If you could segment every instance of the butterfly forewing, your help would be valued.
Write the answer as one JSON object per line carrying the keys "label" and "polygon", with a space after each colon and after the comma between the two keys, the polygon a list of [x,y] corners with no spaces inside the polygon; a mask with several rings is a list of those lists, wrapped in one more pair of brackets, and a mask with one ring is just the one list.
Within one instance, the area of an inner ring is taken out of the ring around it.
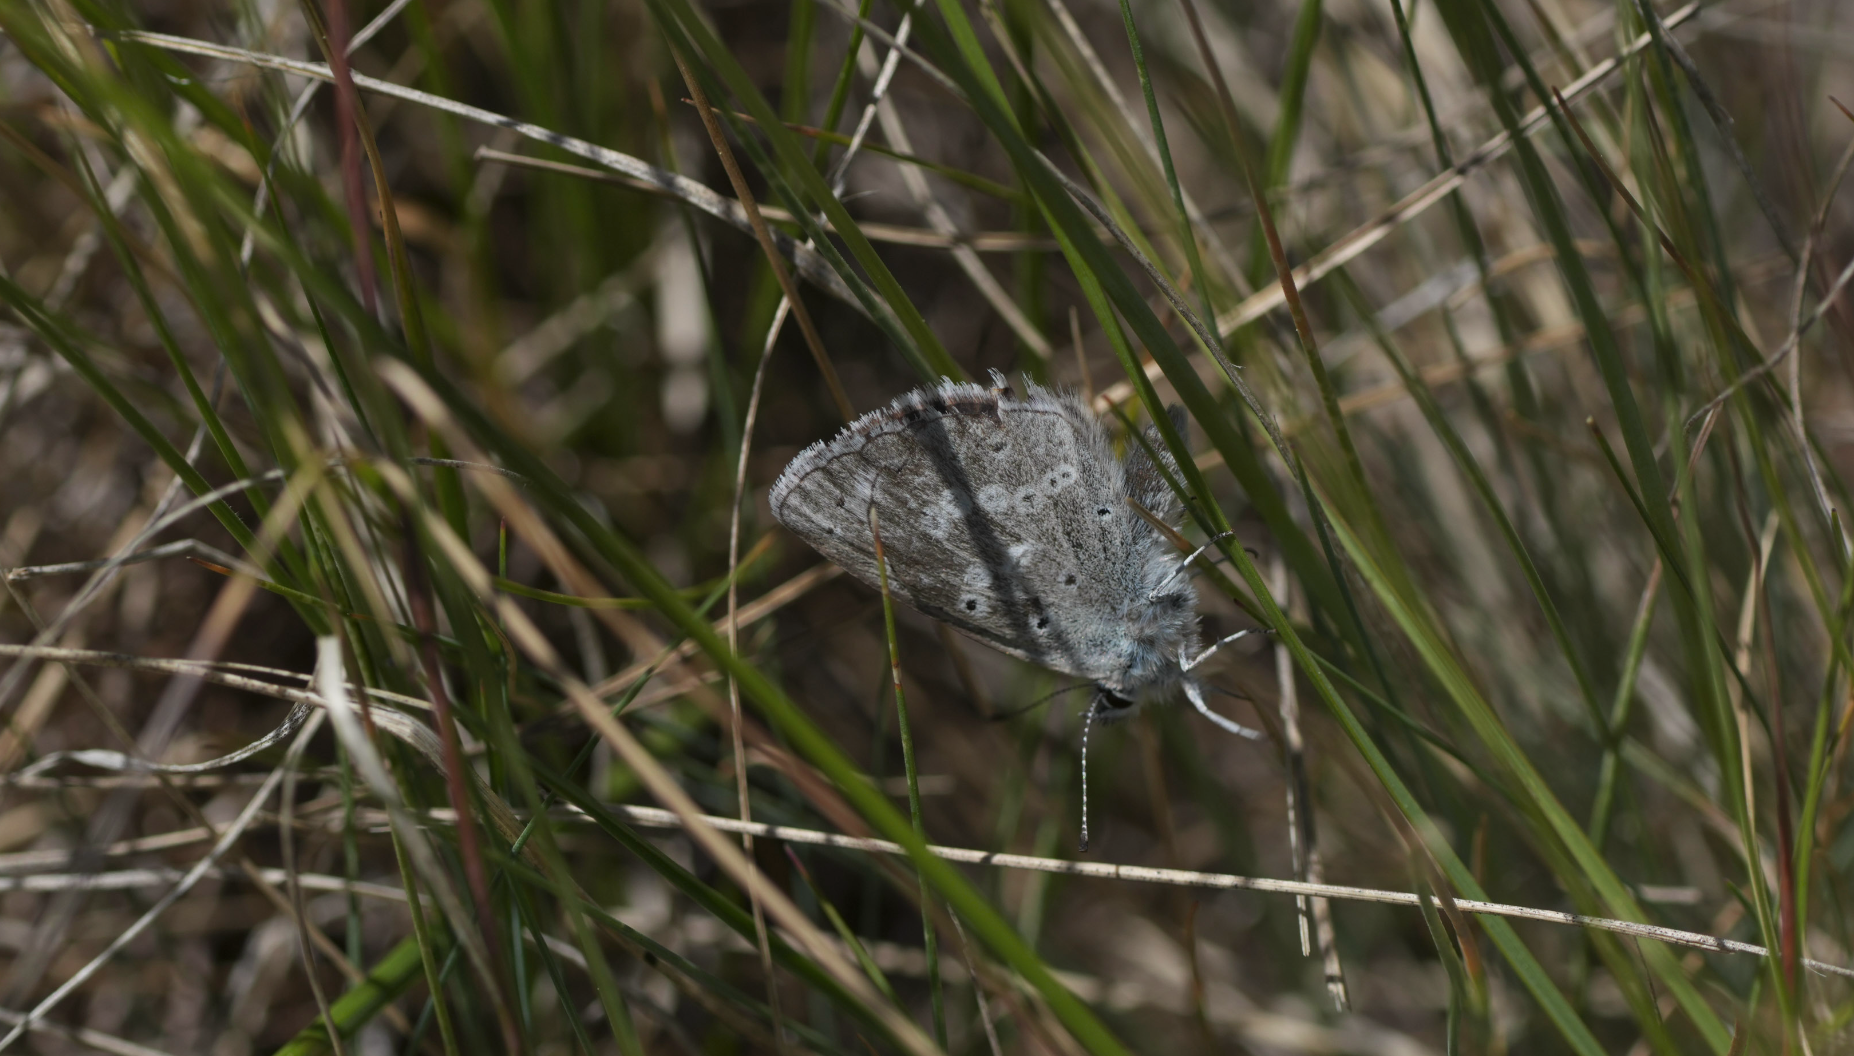
{"label": "butterfly forewing", "polygon": [[910,394],[884,410],[865,415],[832,441],[814,446],[796,458],[772,492],[772,513],[785,525],[862,582],[879,585],[867,512],[872,502],[880,516],[891,592],[924,613],[952,624],[1005,652],[1078,677],[1101,679],[1113,668],[1128,609],[1140,589],[1137,573],[1150,529],[1127,507],[1125,478],[1099,423],[1076,400],[1035,389],[1023,400],[972,385],[951,384]]}

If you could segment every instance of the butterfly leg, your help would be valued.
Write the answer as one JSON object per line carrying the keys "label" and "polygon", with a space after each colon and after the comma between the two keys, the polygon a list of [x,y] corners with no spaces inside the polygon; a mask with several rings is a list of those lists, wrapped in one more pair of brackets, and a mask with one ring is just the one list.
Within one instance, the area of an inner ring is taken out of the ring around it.
{"label": "butterfly leg", "polygon": [[1260,732],[1241,725],[1219,715],[1210,710],[1203,697],[1201,690],[1195,681],[1187,679],[1183,685],[1185,694],[1197,711],[1225,731],[1250,739],[1260,739]]}
{"label": "butterfly leg", "polygon": [[1183,560],[1150,594],[1149,598],[1157,598],[1171,582],[1185,573],[1191,563],[1217,543],[1227,538],[1233,537],[1236,533],[1232,531],[1227,531],[1218,534],[1199,547]]}
{"label": "butterfly leg", "polygon": [[1183,656],[1181,650],[1180,665],[1182,670],[1188,672],[1206,660],[1223,646],[1250,635],[1271,633],[1267,628],[1259,628],[1239,631],[1214,643],[1204,650],[1196,658],[1187,658]]}

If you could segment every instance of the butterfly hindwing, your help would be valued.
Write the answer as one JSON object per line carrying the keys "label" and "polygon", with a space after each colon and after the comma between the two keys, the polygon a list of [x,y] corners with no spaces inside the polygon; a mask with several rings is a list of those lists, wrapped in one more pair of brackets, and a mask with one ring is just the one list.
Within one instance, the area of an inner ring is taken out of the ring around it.
{"label": "butterfly hindwing", "polygon": [[773,516],[858,579],[879,587],[868,511],[872,503],[879,514],[891,592],[924,613],[954,625],[1005,652],[1078,677],[1100,679],[1114,660],[1113,643],[1124,638],[1124,616],[1140,586],[1137,573],[1152,530],[1128,508],[1125,476],[1100,425],[1077,400],[1035,388],[1023,400],[975,385],[949,383],[916,392],[858,420],[832,441],[816,445],[797,457],[771,492]]}

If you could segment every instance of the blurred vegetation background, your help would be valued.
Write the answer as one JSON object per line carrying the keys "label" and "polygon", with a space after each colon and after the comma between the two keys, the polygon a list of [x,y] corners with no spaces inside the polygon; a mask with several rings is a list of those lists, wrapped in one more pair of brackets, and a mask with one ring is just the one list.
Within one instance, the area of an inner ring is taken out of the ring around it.
{"label": "blurred vegetation background", "polygon": [[[197,3],[0,0],[0,784],[0,1049],[150,1053],[1762,1053],[1854,1052],[1848,872],[1854,865],[1848,472],[1854,468],[1854,196],[1854,8],[1828,0],[1297,0],[860,0],[435,0]],[[1189,510],[1181,546],[1233,531],[1198,571],[1206,635],[1269,627],[1214,661],[1212,706],[1269,735],[1248,744],[1175,706],[1093,733],[1090,851],[1078,856],[1080,695],[841,578],[767,516],[765,490],[796,451],[916,385],[997,369],[1083,393],[1120,437],[1182,402],[1191,427],[1167,435]],[[1275,892],[1235,890],[1242,876],[1418,893],[1417,904]],[[1085,876],[1068,859],[1215,875]],[[922,842],[1025,858],[949,865]],[[1466,899],[1593,920],[1504,917]],[[893,840],[895,854],[817,834]]]}

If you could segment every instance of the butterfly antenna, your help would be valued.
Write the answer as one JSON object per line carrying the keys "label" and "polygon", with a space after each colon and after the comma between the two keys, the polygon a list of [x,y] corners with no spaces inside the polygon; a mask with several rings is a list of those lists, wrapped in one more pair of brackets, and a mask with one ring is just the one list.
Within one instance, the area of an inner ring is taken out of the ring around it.
{"label": "butterfly antenna", "polygon": [[[1208,719],[1226,731],[1248,739],[1258,739],[1262,736],[1260,732],[1241,725],[1210,710],[1204,699],[1201,689],[1195,681],[1187,679],[1182,683],[1185,694],[1196,710]],[[1085,771],[1085,732],[1084,734],[1084,773]],[[1085,803],[1085,784],[1084,786],[1084,805]]]}
{"label": "butterfly antenna", "polygon": [[1089,846],[1089,828],[1087,764],[1089,735],[1094,719],[1100,708],[1100,701],[1098,697],[1091,701],[1085,714],[1081,740],[1081,817],[1079,844],[1079,853],[1086,853]]}
{"label": "butterfly antenna", "polygon": [[993,714],[987,717],[987,721],[1004,721],[1016,717],[1041,706],[1057,696],[1091,685],[1091,683],[1083,682],[1061,687],[1046,694],[1029,703],[1012,710]]}

